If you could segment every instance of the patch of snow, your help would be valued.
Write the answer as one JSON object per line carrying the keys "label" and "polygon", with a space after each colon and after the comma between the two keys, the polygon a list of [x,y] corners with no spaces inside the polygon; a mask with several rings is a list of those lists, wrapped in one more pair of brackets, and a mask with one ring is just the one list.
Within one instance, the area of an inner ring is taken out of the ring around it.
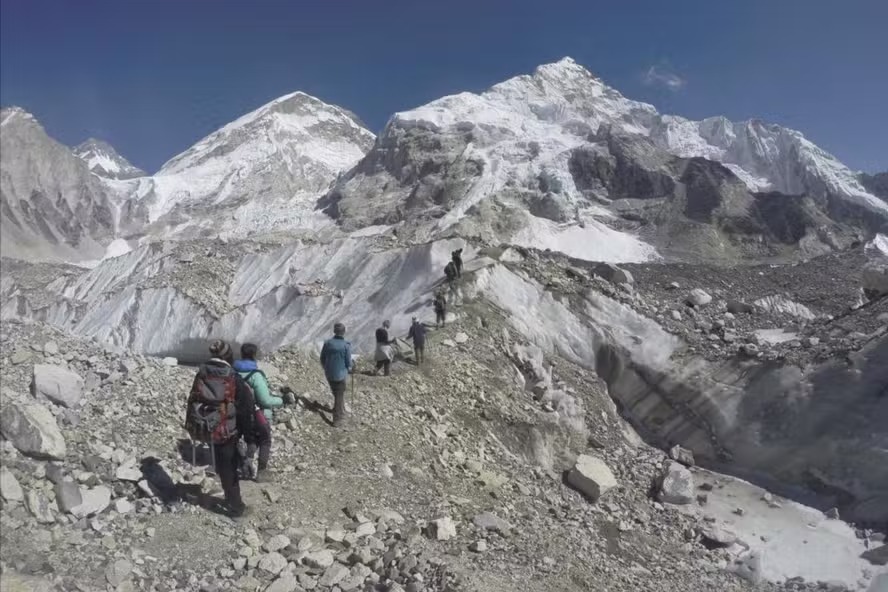
{"label": "patch of snow", "polygon": [[794,340],[798,338],[797,334],[793,332],[788,332],[782,329],[761,329],[753,331],[759,340],[772,344],[778,344]]}
{"label": "patch of snow", "polygon": [[659,258],[654,247],[629,234],[614,230],[595,220],[586,221],[583,226],[576,224],[558,224],[552,221],[528,215],[528,224],[511,239],[513,243],[520,246],[557,251],[573,257],[590,261],[602,261],[614,263],[629,263],[651,261]]}
{"label": "patch of snow", "polygon": [[776,295],[772,295],[756,300],[753,304],[771,313],[791,315],[803,319],[812,320],[817,317],[810,309],[803,305],[793,301],[783,296]]}

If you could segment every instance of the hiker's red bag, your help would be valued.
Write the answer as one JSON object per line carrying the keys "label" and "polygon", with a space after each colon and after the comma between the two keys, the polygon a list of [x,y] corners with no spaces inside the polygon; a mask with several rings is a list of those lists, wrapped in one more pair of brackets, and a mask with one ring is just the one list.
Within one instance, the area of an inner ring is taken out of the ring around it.
{"label": "hiker's red bag", "polygon": [[237,435],[236,390],[236,373],[230,366],[206,364],[200,367],[194,381],[187,403],[185,427],[192,439],[206,443],[219,444],[226,442]]}

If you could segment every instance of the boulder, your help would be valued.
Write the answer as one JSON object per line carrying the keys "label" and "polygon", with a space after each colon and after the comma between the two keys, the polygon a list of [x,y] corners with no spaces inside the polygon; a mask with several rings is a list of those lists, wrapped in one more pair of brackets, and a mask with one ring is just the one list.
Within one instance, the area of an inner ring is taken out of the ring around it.
{"label": "boulder", "polygon": [[479,528],[492,531],[497,532],[503,535],[508,535],[512,528],[511,524],[492,513],[488,512],[483,513],[478,515],[473,519],[473,523]]}
{"label": "boulder", "polygon": [[52,592],[57,589],[52,581],[43,578],[18,574],[6,569],[0,575],[0,589],[4,592]]}
{"label": "boulder", "polygon": [[32,403],[28,404],[12,401],[8,396],[4,396],[5,401],[0,416],[0,432],[8,440],[23,454],[34,458],[59,460],[64,459],[67,452],[66,443],[60,431],[55,418],[50,411],[41,405]]}
{"label": "boulder", "polygon": [[162,360],[162,364],[169,367],[174,367],[178,365],[178,361],[177,358],[173,357],[164,357]]}
{"label": "boulder", "polygon": [[319,551],[308,553],[303,559],[303,563],[309,567],[318,569],[321,568],[326,568],[333,564],[334,558],[332,551],[324,549]]}
{"label": "boulder", "polygon": [[677,462],[670,462],[663,476],[661,487],[659,494],[659,500],[666,503],[676,504],[680,505],[689,504],[694,501],[694,487],[693,476],[689,470]]}
{"label": "boulder", "polygon": [[55,519],[51,509],[49,501],[42,492],[34,490],[29,490],[26,496],[26,503],[29,510],[38,523],[43,523],[47,524],[55,522]]}
{"label": "boulder", "polygon": [[6,502],[21,501],[24,499],[24,493],[18,481],[12,472],[8,470],[4,465],[0,469],[0,494]]}
{"label": "boulder", "polygon": [[708,524],[701,530],[701,536],[705,544],[710,548],[728,547],[737,541],[737,536],[732,532],[723,527],[713,524]]}
{"label": "boulder", "polygon": [[325,570],[318,582],[319,586],[324,588],[331,587],[337,584],[349,575],[349,569],[338,563],[334,563]]}
{"label": "boulder", "polygon": [[273,536],[265,543],[264,547],[267,551],[272,552],[279,551],[290,545],[290,540],[287,536],[282,534],[277,535]]}
{"label": "boulder", "polygon": [[612,264],[606,263],[600,263],[593,269],[593,273],[598,276],[611,283],[618,284],[627,284],[631,285],[634,283],[634,279],[630,272]]}
{"label": "boulder", "polygon": [[695,463],[692,451],[684,448],[679,445],[675,445],[670,450],[670,458],[681,463],[682,464],[688,466],[694,466]]}
{"label": "boulder", "polygon": [[57,504],[61,512],[70,513],[83,502],[79,486],[75,482],[59,481],[54,487]]}
{"label": "boulder", "polygon": [[599,458],[587,455],[579,455],[575,465],[568,474],[567,481],[569,485],[584,495],[590,501],[595,502],[618,484],[612,472],[606,464]]}
{"label": "boulder", "polygon": [[697,288],[692,290],[687,297],[686,302],[696,307],[703,307],[709,304],[712,300],[712,296],[701,289]]}
{"label": "boulder", "polygon": [[754,312],[754,306],[737,300],[727,300],[727,311],[732,314],[750,314]]}
{"label": "boulder", "polygon": [[91,489],[81,488],[80,493],[81,493],[82,503],[71,510],[71,514],[79,518],[101,513],[111,504],[111,490],[107,487],[101,485]]}
{"label": "boulder", "polygon": [[865,559],[874,565],[881,566],[888,565],[888,545],[881,545],[880,547],[876,547],[868,550],[860,556]]}
{"label": "boulder", "polygon": [[286,572],[273,582],[269,586],[265,588],[265,592],[295,592],[299,588],[297,579],[292,573]]}
{"label": "boulder", "polygon": [[271,552],[262,556],[258,564],[258,568],[273,575],[277,575],[283,571],[286,567],[288,562],[279,552]]}
{"label": "boulder", "polygon": [[64,367],[48,364],[38,364],[33,367],[31,388],[34,395],[45,397],[55,403],[64,407],[71,408],[76,407],[82,398],[84,387],[84,381],[82,377]]}
{"label": "boulder", "polygon": [[445,541],[455,537],[457,535],[456,526],[452,519],[449,517],[442,517],[432,521],[429,526],[429,532],[431,537],[439,541]]}
{"label": "boulder", "polygon": [[105,576],[109,584],[113,587],[117,587],[129,577],[133,570],[133,566],[131,562],[125,559],[118,559],[108,565],[105,571]]}

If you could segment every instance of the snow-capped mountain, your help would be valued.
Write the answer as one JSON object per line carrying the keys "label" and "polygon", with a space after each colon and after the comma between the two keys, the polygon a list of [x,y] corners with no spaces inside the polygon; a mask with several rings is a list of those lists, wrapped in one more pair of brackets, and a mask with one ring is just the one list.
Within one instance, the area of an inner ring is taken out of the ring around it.
{"label": "snow-capped mountain", "polygon": [[[808,206],[851,217],[876,226],[888,217],[888,206],[867,192],[848,168],[795,131],[758,122],[732,123],[720,117],[697,122],[658,113],[653,106],[626,98],[568,57],[556,63],[540,66],[533,75],[519,76],[496,85],[482,94],[460,93],[393,116],[369,155],[318,204],[347,229],[406,221],[421,241],[451,231],[490,239],[558,250],[587,259],[641,260],[655,256],[655,246],[625,231],[625,205],[644,207],[646,223],[664,215],[664,201],[672,208],[692,195],[700,201],[717,197],[708,208],[736,219],[756,218],[750,239],[761,233],[768,216],[756,209],[754,193],[767,192],[807,196]],[[713,223],[677,211],[681,224],[671,225],[681,237],[689,224]],[[712,172],[707,190],[687,193],[703,170]],[[708,161],[687,169],[690,158]],[[746,193],[742,199],[722,194],[727,186],[731,195]],[[713,237],[713,244],[724,243],[721,235]],[[824,220],[811,220],[810,230]],[[712,171],[713,164],[728,172]]]}
{"label": "snow-capped mountain", "polygon": [[357,163],[371,147],[375,137],[349,112],[297,91],[273,101],[219,129],[169,161],[155,175],[120,184],[116,188],[132,200],[137,217],[148,219],[150,234],[163,236],[211,234],[230,236],[303,228],[312,229],[330,225],[330,220],[314,211],[314,202],[342,172]]}
{"label": "snow-capped mountain", "polygon": [[17,106],[0,110],[0,206],[2,210],[0,240],[3,256],[27,259],[49,259],[75,261],[100,259],[114,236],[120,209],[113,196],[97,176],[91,174],[86,164],[66,147],[49,137],[33,116]]}
{"label": "snow-capped mountain", "polygon": [[134,166],[123,157],[108,143],[94,138],[90,138],[73,149],[74,154],[86,162],[91,172],[101,177],[111,179],[128,179],[145,176],[145,172]]}

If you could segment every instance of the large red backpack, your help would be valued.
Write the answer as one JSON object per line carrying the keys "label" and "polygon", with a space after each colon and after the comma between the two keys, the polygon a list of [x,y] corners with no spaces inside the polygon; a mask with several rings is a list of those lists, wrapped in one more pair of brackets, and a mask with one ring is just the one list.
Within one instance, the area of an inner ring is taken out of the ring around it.
{"label": "large red backpack", "polygon": [[236,390],[237,392],[236,373],[231,367],[224,365],[205,364],[200,367],[192,387],[187,403],[185,427],[192,439],[211,444],[225,443],[237,435]]}

